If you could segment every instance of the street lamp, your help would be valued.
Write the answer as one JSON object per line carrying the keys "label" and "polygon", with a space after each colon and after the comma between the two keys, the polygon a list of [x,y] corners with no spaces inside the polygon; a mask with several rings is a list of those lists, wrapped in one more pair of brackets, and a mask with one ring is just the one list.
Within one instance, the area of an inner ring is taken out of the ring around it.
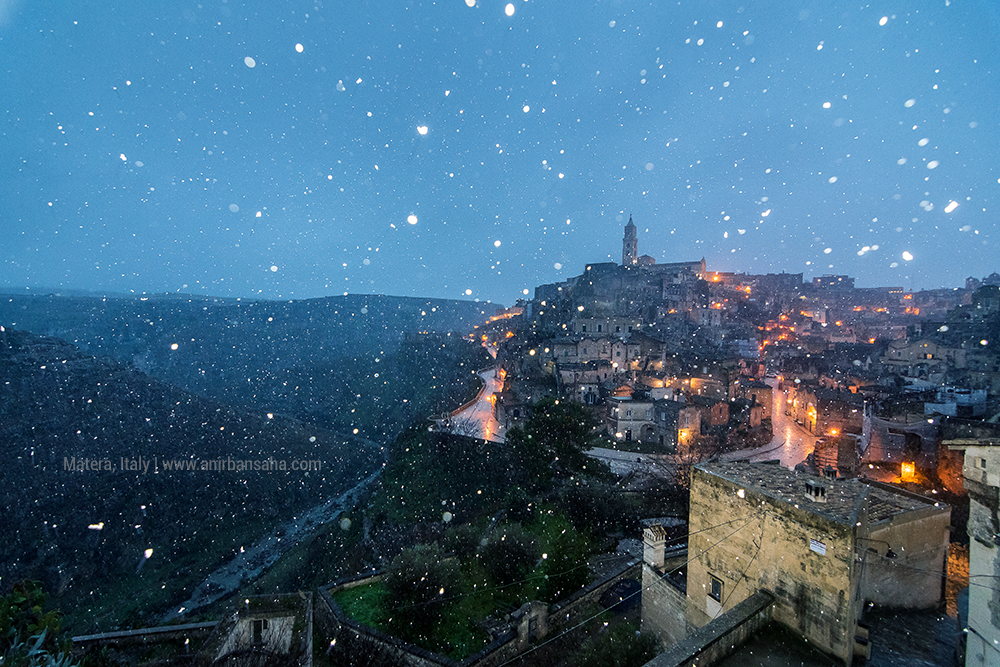
{"label": "street lamp", "polygon": [[[884,557],[892,559],[898,555],[894,552],[888,542],[882,540],[878,540],[859,536],[855,540],[862,540],[872,542],[877,542],[886,545],[887,549]],[[877,550],[873,550],[877,552],[878,554]]]}

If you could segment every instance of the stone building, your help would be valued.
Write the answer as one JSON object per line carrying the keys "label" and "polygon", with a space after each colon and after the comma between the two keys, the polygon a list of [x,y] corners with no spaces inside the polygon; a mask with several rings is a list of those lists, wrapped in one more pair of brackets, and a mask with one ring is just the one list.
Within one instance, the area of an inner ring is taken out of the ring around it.
{"label": "stone building", "polygon": [[312,665],[312,593],[299,593],[270,596],[257,596],[246,598],[237,605],[233,613],[220,621],[193,664],[201,666],[216,665],[293,665],[304,667]]}
{"label": "stone building", "polygon": [[[631,218],[625,228],[621,265],[611,262],[589,263],[582,274],[559,283],[536,286],[530,311],[533,319],[539,326],[565,331],[573,317],[600,318],[623,318],[629,320],[640,319],[663,306],[665,312],[686,310],[696,302],[698,289],[693,288],[706,272],[705,260],[658,264],[654,258],[647,255],[639,256],[636,228]],[[541,317],[545,311],[549,313],[549,321]],[[591,333],[589,324],[587,333]]]}
{"label": "stone building", "polygon": [[949,538],[950,506],[886,485],[854,479],[828,479],[788,470],[774,464],[708,463],[692,470],[686,579],[682,588],[670,577],[664,562],[646,561],[644,574],[643,625],[669,646],[763,591],[773,596],[772,619],[849,666],[856,654],[866,655],[869,649],[863,625],[859,626],[866,603],[905,608],[931,608],[942,599]]}
{"label": "stone building", "polygon": [[763,382],[755,381],[744,381],[741,386],[744,397],[763,407],[762,419],[768,419],[772,417],[773,401],[773,391],[771,387]]}
{"label": "stone building", "polygon": [[953,369],[957,370],[966,369],[966,350],[960,347],[948,346],[930,338],[918,338],[891,342],[881,361],[888,369],[903,376],[926,379],[930,381],[939,382],[945,381],[948,371]]}
{"label": "stone building", "polygon": [[622,257],[622,266],[634,266],[638,264],[638,249],[637,230],[630,214],[630,217],[624,231]]}
{"label": "stone building", "polygon": [[655,437],[653,406],[653,401],[640,401],[634,400],[630,397],[610,397],[607,401],[607,424],[608,432],[614,437],[627,441],[637,440],[644,442],[652,442]]}
{"label": "stone building", "polygon": [[986,439],[982,440],[945,441],[949,448],[964,451],[963,477],[970,504],[967,530],[970,539],[969,570],[970,585],[966,642],[966,667],[1000,664],[1000,591],[993,585],[980,585],[982,581],[993,582],[1000,571],[1000,519],[998,515],[998,498],[1000,494],[1000,440]]}
{"label": "stone building", "polygon": [[669,451],[685,456],[689,455],[691,446],[701,435],[701,415],[697,408],[689,406],[682,402],[665,399],[654,401],[654,422],[657,441]]}
{"label": "stone building", "polygon": [[642,318],[625,318],[607,317],[603,318],[589,317],[574,317],[569,324],[568,330],[579,335],[595,337],[606,336],[626,337],[633,332],[639,332],[642,328]]}

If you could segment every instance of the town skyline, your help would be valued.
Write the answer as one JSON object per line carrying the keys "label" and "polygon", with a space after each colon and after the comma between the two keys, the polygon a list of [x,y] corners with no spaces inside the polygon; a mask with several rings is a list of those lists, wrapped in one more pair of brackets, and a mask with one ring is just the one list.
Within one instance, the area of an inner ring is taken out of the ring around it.
{"label": "town skyline", "polygon": [[[356,292],[331,293],[292,299],[287,299],[280,296],[261,296],[257,295],[243,296],[208,292],[200,293],[190,290],[171,292],[98,290],[72,287],[68,288],[44,285],[34,287],[13,285],[0,285],[0,294],[22,295],[29,294],[67,294],[102,295],[127,297],[165,295],[186,295],[201,298],[227,298],[247,300],[302,300],[343,296],[387,296],[468,301],[496,304],[500,306],[510,306],[520,300],[532,301],[535,288],[559,282],[551,281],[525,288],[510,301],[506,302],[463,295],[457,297],[437,296],[430,294],[405,294],[374,292],[363,293]],[[706,276],[735,276],[802,275],[802,285],[808,285],[822,277],[841,277],[847,279],[851,288],[869,289],[886,288],[900,288],[905,292],[926,292],[944,289],[973,289],[989,282],[991,278],[1000,277],[1000,266],[983,276],[967,275],[960,285],[941,285],[918,288],[911,288],[898,284],[857,284],[857,277],[850,274],[841,274],[833,272],[817,272],[813,274],[803,271],[798,272],[779,270],[758,273],[752,270],[732,271],[707,267]],[[578,273],[566,272],[560,275],[564,279],[584,275],[589,265],[612,263],[625,266],[610,253],[600,261],[583,262]],[[685,264],[681,261],[663,262],[656,264]],[[970,287],[970,280],[975,282]]]}

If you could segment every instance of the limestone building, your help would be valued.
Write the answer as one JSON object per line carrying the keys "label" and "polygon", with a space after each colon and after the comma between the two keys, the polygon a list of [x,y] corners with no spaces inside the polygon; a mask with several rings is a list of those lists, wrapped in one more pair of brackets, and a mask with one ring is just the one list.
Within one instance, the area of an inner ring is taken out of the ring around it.
{"label": "limestone building", "polygon": [[994,440],[953,441],[948,443],[951,449],[965,449],[963,470],[964,484],[970,501],[968,528],[970,540],[968,630],[966,634],[966,667],[989,665],[1000,665],[1000,593],[994,585],[983,585],[982,582],[995,582],[1000,568],[1000,520],[998,516],[998,499],[1000,495],[1000,441]]}
{"label": "limestone building", "polygon": [[655,258],[648,255],[639,255],[637,230],[631,216],[624,229],[621,265],[611,262],[593,263],[586,266],[584,273],[563,282],[537,286],[530,310],[533,318],[542,323],[568,324],[572,317],[597,318],[622,318],[633,320],[652,317],[657,312],[686,312],[698,305],[700,292],[695,285],[706,273],[705,259],[693,262],[657,264]]}
{"label": "limestone building", "polygon": [[[643,625],[669,646],[718,619],[762,591],[773,597],[770,618],[849,666],[856,655],[866,655],[869,649],[862,619],[865,603],[906,608],[931,608],[942,599],[949,538],[950,506],[886,485],[855,479],[828,479],[788,470],[776,464],[717,463],[699,465],[692,470],[686,580],[682,592],[661,563],[646,561],[643,577]],[[646,553],[656,554],[655,544]]]}

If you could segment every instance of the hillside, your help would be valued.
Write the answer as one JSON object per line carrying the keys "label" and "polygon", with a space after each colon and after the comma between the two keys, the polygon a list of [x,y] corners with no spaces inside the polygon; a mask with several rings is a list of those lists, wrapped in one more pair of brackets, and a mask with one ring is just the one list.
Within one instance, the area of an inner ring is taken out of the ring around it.
{"label": "hillside", "polygon": [[285,414],[336,430],[361,433],[374,437],[392,437],[414,420],[463,403],[476,388],[471,372],[490,363],[484,351],[459,341],[461,336],[496,310],[496,306],[464,301],[357,295],[287,302],[209,298],[186,295],[164,295],[144,297],[40,296],[7,295],[0,298],[0,324],[69,341],[92,354],[110,357],[195,394],[254,411]]}
{"label": "hillside", "polygon": [[[4,463],[0,468],[4,539],[0,544],[0,582],[6,585],[23,577],[39,578],[54,595],[56,604],[69,613],[70,628],[77,630],[139,624],[184,599],[211,568],[216,567],[284,518],[347,489],[381,465],[382,451],[357,438],[345,438],[312,424],[259,410],[248,413],[184,391],[113,360],[91,356],[60,340],[0,327],[0,447]],[[263,462],[264,470],[167,470],[165,461],[182,459],[228,469],[239,462]],[[131,472],[122,469],[123,458],[135,461],[141,457],[150,467]],[[319,461],[311,472],[292,470],[293,461]]]}

